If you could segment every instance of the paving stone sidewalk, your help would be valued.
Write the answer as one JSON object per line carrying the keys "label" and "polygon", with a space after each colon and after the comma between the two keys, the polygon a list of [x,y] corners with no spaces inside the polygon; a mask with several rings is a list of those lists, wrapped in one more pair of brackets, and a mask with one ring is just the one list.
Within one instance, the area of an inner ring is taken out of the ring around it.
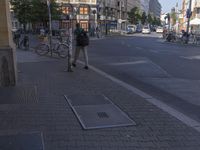
{"label": "paving stone sidewalk", "polygon": [[[45,150],[200,150],[200,134],[173,117],[146,101],[142,98],[96,73],[91,70],[84,70],[81,64],[74,68],[74,72],[70,73],[64,71],[66,68],[66,61],[60,59],[50,58],[38,56],[32,52],[22,51],[18,51],[18,69],[20,70],[18,74],[18,86],[37,86],[38,102],[23,104],[0,104],[0,135],[7,135],[19,133],[37,132],[41,132],[43,136]],[[131,118],[138,124],[135,126],[110,128],[89,130],[83,130],[80,124],[63,95],[73,95],[76,94],[84,94],[88,95],[103,94],[110,98],[114,104],[115,104]]]}

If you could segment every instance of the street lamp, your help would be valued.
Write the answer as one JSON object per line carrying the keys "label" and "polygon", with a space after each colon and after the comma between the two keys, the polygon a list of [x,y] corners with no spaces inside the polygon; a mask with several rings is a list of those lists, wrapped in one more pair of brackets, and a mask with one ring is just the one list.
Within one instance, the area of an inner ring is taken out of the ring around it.
{"label": "street lamp", "polygon": [[50,1],[51,0],[47,0],[48,11],[49,21],[49,45],[50,43],[49,49],[50,47],[51,57],[53,55],[52,48],[52,24],[51,15],[51,11],[50,4],[51,6]]}

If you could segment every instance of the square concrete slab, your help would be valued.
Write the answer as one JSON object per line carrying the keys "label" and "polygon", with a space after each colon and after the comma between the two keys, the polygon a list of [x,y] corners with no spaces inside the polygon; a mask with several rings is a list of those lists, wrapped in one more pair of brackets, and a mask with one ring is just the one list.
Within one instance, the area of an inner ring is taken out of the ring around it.
{"label": "square concrete slab", "polygon": [[0,136],[0,150],[44,150],[43,141],[41,134],[42,133],[30,133],[28,134],[24,134],[10,135]]}
{"label": "square concrete slab", "polygon": [[37,88],[36,86],[18,86],[16,87],[10,87],[0,88],[0,104],[25,104],[34,103],[38,103]]}
{"label": "square concrete slab", "polygon": [[[103,128],[114,127],[127,126],[136,125],[136,124],[133,120],[128,117],[128,115],[123,112],[106,97],[102,95],[88,95],[70,96],[70,98],[65,95],[65,97],[77,117],[83,128],[84,129],[92,129]],[[99,103],[95,103],[96,100]],[[80,103],[78,102],[81,101]]]}
{"label": "square concrete slab", "polygon": [[98,105],[107,104],[111,104],[111,103],[105,96],[101,95],[71,95],[66,97],[70,98],[68,99],[73,106],[89,105]]}

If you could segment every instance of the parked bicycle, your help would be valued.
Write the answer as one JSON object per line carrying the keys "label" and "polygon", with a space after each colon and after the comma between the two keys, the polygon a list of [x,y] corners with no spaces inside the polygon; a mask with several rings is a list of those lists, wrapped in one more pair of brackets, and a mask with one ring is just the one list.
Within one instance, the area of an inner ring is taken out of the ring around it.
{"label": "parked bicycle", "polygon": [[38,45],[35,50],[37,54],[38,54],[42,56],[42,55],[46,55],[50,53],[56,53],[59,57],[64,58],[66,58],[68,56],[69,46],[67,42],[63,42],[57,39],[57,40],[52,42],[52,46],[50,50],[50,43],[47,36],[46,38],[45,36],[44,41],[48,41],[47,42],[43,42]]}
{"label": "parked bicycle", "polygon": [[188,44],[190,36],[191,35],[186,32],[187,31],[182,30],[181,42],[185,44]]}
{"label": "parked bicycle", "polygon": [[176,40],[176,33],[172,31],[168,32],[170,33],[167,33],[166,37],[166,41],[171,42],[175,42]]}

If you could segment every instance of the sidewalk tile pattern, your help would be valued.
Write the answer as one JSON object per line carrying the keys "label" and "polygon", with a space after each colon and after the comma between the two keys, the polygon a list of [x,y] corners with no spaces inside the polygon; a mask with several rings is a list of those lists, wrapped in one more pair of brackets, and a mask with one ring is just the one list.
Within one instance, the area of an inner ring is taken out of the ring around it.
{"label": "sidewalk tile pattern", "polygon": [[[9,105],[9,104],[0,105],[0,135],[16,132],[35,131],[44,132],[44,138],[45,150],[198,150],[200,147],[200,134],[193,129],[187,126],[175,118],[151,104],[147,102],[142,98],[135,94],[95,73],[91,70],[85,70],[81,68],[84,66],[77,66],[72,73],[62,71],[66,68],[66,61],[56,60],[55,61],[27,62],[19,63],[18,67],[22,73],[19,73],[18,81],[19,85],[36,85],[38,90],[39,102],[36,104]],[[137,126],[122,127],[101,129],[89,130],[82,130],[81,126],[64,98],[64,94],[72,95],[77,94],[92,94],[94,95],[103,94],[107,96],[123,111],[132,119],[136,122]]]}

